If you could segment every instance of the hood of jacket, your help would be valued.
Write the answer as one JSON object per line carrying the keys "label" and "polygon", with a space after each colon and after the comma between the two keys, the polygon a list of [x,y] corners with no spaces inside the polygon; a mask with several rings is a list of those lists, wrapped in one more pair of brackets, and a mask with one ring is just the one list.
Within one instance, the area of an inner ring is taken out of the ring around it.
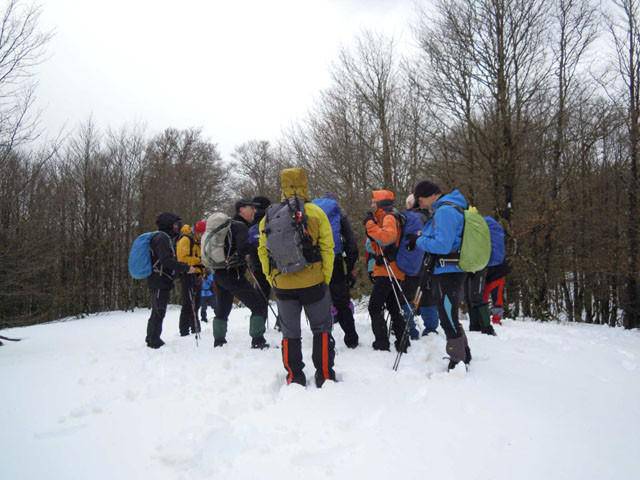
{"label": "hood of jacket", "polygon": [[289,198],[296,196],[306,201],[309,200],[307,172],[301,168],[290,168],[282,170],[280,177],[281,182],[282,198],[283,201]]}
{"label": "hood of jacket", "polygon": [[452,203],[464,209],[468,209],[468,203],[465,198],[462,194],[458,189],[454,189],[454,190],[447,194],[442,196],[434,203],[433,207],[434,211],[444,203]]}
{"label": "hood of jacket", "polygon": [[158,230],[168,233],[171,236],[176,235],[173,231],[173,225],[176,223],[181,223],[181,220],[179,216],[173,213],[168,212],[164,212],[157,216],[156,223]]}

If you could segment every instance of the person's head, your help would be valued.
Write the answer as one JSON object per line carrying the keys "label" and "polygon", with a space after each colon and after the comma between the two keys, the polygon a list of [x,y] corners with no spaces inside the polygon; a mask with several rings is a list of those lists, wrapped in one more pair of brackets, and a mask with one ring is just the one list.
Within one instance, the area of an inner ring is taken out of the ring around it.
{"label": "person's head", "polygon": [[426,180],[421,182],[420,182],[415,186],[413,194],[416,202],[421,209],[431,209],[433,204],[442,194],[440,187],[434,183]]}
{"label": "person's head", "polygon": [[194,233],[197,239],[198,238],[199,238],[205,233],[206,229],[206,221],[202,220],[199,221],[194,224]]}
{"label": "person's head", "polygon": [[405,205],[407,210],[410,210],[416,207],[416,205],[415,198],[413,194],[411,194],[406,198]]}
{"label": "person's head", "polygon": [[260,205],[249,200],[242,199],[235,202],[235,208],[236,214],[243,218],[246,222],[250,223],[253,222],[256,212],[256,207]]}
{"label": "person's head", "polygon": [[156,220],[156,224],[159,230],[164,232],[168,234],[173,237],[175,237],[179,235],[182,226],[182,222],[179,216],[173,213],[169,212],[164,212],[159,214]]}
{"label": "person's head", "polygon": [[371,203],[370,206],[374,211],[378,209],[383,209],[393,207],[395,199],[395,195],[392,191],[388,190],[374,190],[372,193]]}
{"label": "person's head", "polygon": [[251,199],[251,202],[257,204],[257,209],[260,210],[266,210],[271,204],[271,202],[269,198],[262,196],[256,196]]}
{"label": "person's head", "polygon": [[259,205],[256,209],[256,213],[254,217],[253,223],[258,224],[264,217],[268,208],[271,204],[271,200],[266,197],[262,196],[256,196],[251,199],[251,201],[256,204]]}

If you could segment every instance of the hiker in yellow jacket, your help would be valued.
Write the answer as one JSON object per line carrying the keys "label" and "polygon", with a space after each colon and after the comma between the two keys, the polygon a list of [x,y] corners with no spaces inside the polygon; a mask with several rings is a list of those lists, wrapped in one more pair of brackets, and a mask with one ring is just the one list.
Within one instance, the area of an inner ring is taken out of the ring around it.
{"label": "hiker in yellow jacket", "polygon": [[328,286],[331,279],[334,261],[334,243],[332,230],[328,218],[321,208],[309,202],[308,183],[305,169],[291,168],[281,171],[282,203],[271,205],[259,227],[260,232],[258,253],[264,274],[274,289],[282,328],[282,357],[288,383],[306,384],[301,346],[301,310],[304,309],[313,333],[313,347],[312,360],[316,369],[315,381],[320,388],[326,380],[335,380],[334,364],[335,344],[332,333],[331,299]]}
{"label": "hiker in yellow jacket", "polygon": [[195,320],[195,314],[200,302],[200,288],[204,269],[201,258],[201,253],[200,240],[205,229],[206,225],[204,221],[198,221],[195,225],[193,233],[190,226],[185,224],[181,229],[180,236],[176,244],[176,255],[179,262],[188,264],[196,269],[195,273],[189,274],[182,274],[180,278],[182,290],[182,306],[179,321],[179,330],[181,336],[186,336],[194,330]]}

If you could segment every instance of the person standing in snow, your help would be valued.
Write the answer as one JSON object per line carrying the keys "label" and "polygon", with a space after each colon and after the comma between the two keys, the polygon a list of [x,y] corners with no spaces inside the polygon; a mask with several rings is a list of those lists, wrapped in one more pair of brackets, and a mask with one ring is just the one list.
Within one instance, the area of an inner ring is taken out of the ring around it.
{"label": "person standing in snow", "polygon": [[227,343],[226,338],[228,318],[232,308],[234,297],[238,299],[251,310],[249,331],[251,338],[251,348],[258,349],[268,348],[269,346],[264,336],[268,307],[263,295],[254,288],[245,277],[247,266],[247,260],[250,253],[250,246],[248,238],[249,227],[255,216],[257,204],[248,200],[240,200],[235,203],[235,213],[230,226],[230,236],[225,239],[225,252],[234,260],[229,262],[231,266],[216,271],[215,282],[218,294],[214,309],[215,316],[213,322],[214,347],[220,347]]}
{"label": "person standing in snow", "polygon": [[155,349],[161,348],[165,344],[161,337],[163,320],[165,316],[170,293],[176,275],[196,273],[196,269],[184,263],[178,262],[176,257],[174,243],[180,232],[182,224],[180,217],[172,213],[166,212],[160,214],[155,221],[160,233],[154,235],[150,243],[151,253],[151,262],[154,267],[152,273],[148,278],[148,284],[151,300],[151,313],[147,326],[146,342],[148,347]]}
{"label": "person standing in snow", "polygon": [[200,304],[201,322],[208,323],[207,314],[207,307],[215,309],[216,294],[215,293],[215,275],[211,272],[206,271],[202,283],[200,297]]}
{"label": "person standing in snow", "polygon": [[448,194],[443,194],[439,186],[429,181],[422,181],[417,184],[414,190],[414,196],[420,208],[433,210],[433,215],[424,228],[416,243],[419,248],[436,257],[434,273],[435,291],[441,325],[447,338],[446,350],[450,360],[448,370],[453,369],[460,362],[467,364],[471,361],[471,354],[466,335],[459,319],[459,310],[460,294],[467,274],[459,268],[457,263],[462,242],[462,236],[464,225],[464,216],[456,207],[467,209],[469,204],[457,188]]}
{"label": "person standing in snow", "polygon": [[374,282],[368,308],[371,319],[372,330],[375,338],[371,348],[375,350],[390,350],[387,327],[384,317],[385,304],[390,312],[392,329],[396,338],[395,347],[398,352],[406,352],[410,342],[406,336],[406,342],[402,343],[406,322],[401,312],[402,294],[391,275],[395,276],[398,282],[404,281],[405,275],[398,267],[395,259],[400,244],[402,233],[402,226],[394,206],[395,194],[388,190],[375,190],[372,194],[371,207],[374,212],[369,212],[363,223],[365,227],[367,237],[371,239],[371,246],[374,252],[375,262],[372,274]]}
{"label": "person standing in snow", "polygon": [[[259,231],[259,224],[266,212],[267,208],[271,205],[271,201],[267,197],[261,196],[255,196],[250,201],[256,205],[256,212],[248,233],[248,241],[250,246],[249,257],[249,268],[253,277],[257,283],[257,286],[268,300],[271,294],[271,287],[263,273],[258,255]],[[280,328],[277,318],[276,323],[276,329]]]}
{"label": "person standing in snow", "polygon": [[[434,294],[434,289],[432,276],[433,264],[432,257],[429,255],[424,258],[418,279],[421,289],[421,293],[420,302],[418,306],[420,315],[423,321],[424,328],[422,332],[422,336],[426,336],[432,333],[437,333],[437,328],[439,323],[437,301]],[[406,201],[406,205],[407,211],[414,212],[420,215],[424,226],[431,217],[433,213],[428,209],[421,209],[417,203],[413,194],[410,194]],[[409,299],[414,297],[417,287],[411,284],[411,277],[407,277],[403,286],[409,288],[405,288],[405,293]],[[410,336],[413,341],[419,334],[414,323],[413,327],[410,326]],[[415,247],[418,237],[416,236],[410,240],[410,246]]]}
{"label": "person standing in snow", "polygon": [[196,222],[193,233],[190,226],[185,224],[181,229],[181,233],[176,245],[176,253],[178,261],[194,267],[195,273],[181,275],[180,278],[182,290],[182,306],[179,321],[179,331],[181,336],[188,336],[191,330],[193,334],[196,310],[200,302],[200,292],[204,267],[202,263],[201,254],[200,240],[206,228],[206,222],[202,221]]}
{"label": "person standing in snow", "polygon": [[359,254],[352,228],[347,216],[341,209],[334,193],[326,193],[323,197],[314,199],[313,203],[319,206],[324,211],[328,218],[331,226],[334,239],[334,266],[331,281],[329,286],[333,305],[332,314],[344,332],[344,343],[349,348],[356,348],[359,342],[359,338],[356,330],[350,291],[355,285],[356,280],[355,269]]}
{"label": "person standing in snow", "polygon": [[282,324],[282,362],[287,373],[286,384],[296,383],[305,386],[306,382],[302,352],[301,314],[303,307],[313,333],[312,361],[315,367],[315,383],[319,389],[325,382],[336,378],[334,368],[335,344],[332,334],[331,299],[328,286],[331,280],[334,261],[334,246],[333,235],[328,218],[321,208],[309,202],[307,173],[302,168],[289,168],[281,172],[282,203],[271,205],[260,225],[260,234],[258,252],[264,274],[274,289]]}

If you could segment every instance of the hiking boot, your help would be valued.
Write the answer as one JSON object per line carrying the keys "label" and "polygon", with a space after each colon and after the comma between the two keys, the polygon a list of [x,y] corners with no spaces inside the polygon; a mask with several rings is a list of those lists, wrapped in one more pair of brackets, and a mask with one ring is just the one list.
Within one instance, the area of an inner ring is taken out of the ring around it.
{"label": "hiking boot", "polygon": [[394,347],[395,345],[396,352],[401,352],[406,354],[407,352],[408,347],[410,346],[410,342],[408,338],[403,343],[402,340],[396,340],[394,343]]}
{"label": "hiking boot", "polygon": [[469,346],[467,345],[465,348],[465,357],[464,362],[465,364],[469,364],[471,362],[472,358],[472,357]]}
{"label": "hiking boot", "polygon": [[188,332],[180,332],[180,336],[183,337],[188,336],[191,334]]}
{"label": "hiking boot", "polygon": [[202,317],[201,322],[205,323],[209,323],[208,322],[207,318],[203,318]]}
{"label": "hiking boot", "polygon": [[372,343],[372,347],[374,350],[385,351],[390,351],[390,345],[388,341],[386,341],[386,342],[377,340]]}
{"label": "hiking boot", "polygon": [[251,341],[251,348],[254,349],[262,349],[269,348],[269,345],[263,335],[253,337]]}
{"label": "hiking boot", "polygon": [[359,338],[357,334],[353,336],[349,335],[345,335],[344,338],[344,342],[347,347],[347,348],[354,349],[358,347],[359,343]]}
{"label": "hiking boot", "polygon": [[147,341],[147,346],[150,348],[154,349],[158,349],[164,345],[165,345],[165,342],[160,339],[156,339],[158,340]]}
{"label": "hiking boot", "polygon": [[303,372],[301,373],[295,374],[294,376],[289,379],[287,379],[287,384],[293,384],[293,383],[306,387],[306,377],[304,373]]}
{"label": "hiking boot", "polygon": [[498,336],[497,335],[492,325],[486,325],[488,326],[483,326],[480,333],[494,336]]}
{"label": "hiking boot", "polygon": [[420,333],[417,329],[416,327],[411,327],[409,331],[409,335],[411,340],[418,340],[420,337]]}
{"label": "hiking boot", "polygon": [[334,381],[336,380],[335,375],[335,371],[334,373],[332,369],[330,372],[329,377],[328,379],[324,378],[324,376],[322,372],[318,370],[316,370],[315,375],[315,379],[316,387],[321,389],[326,380],[330,380]]}
{"label": "hiking boot", "polygon": [[225,338],[217,338],[219,339],[214,339],[214,348],[216,347],[220,347],[227,343],[227,342]]}

